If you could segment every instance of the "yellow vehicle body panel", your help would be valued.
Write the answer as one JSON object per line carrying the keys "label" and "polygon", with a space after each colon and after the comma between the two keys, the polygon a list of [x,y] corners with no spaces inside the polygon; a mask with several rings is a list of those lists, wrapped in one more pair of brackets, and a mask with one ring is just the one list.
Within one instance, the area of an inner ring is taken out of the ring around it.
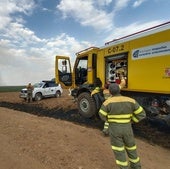
{"label": "yellow vehicle body panel", "polygon": [[[95,79],[94,80],[94,75],[96,72],[96,77],[102,81],[103,88],[107,80],[106,78],[107,72],[107,66],[106,62],[111,58],[113,59],[122,55],[124,55],[127,60],[127,72],[126,79],[127,83],[126,88],[122,89],[128,91],[146,92],[157,93],[170,94],[170,22],[169,22],[162,26],[158,27],[129,36],[114,40],[105,44],[105,46],[99,48],[93,47],[84,50],[76,54],[77,55],[76,59],[78,63],[79,58],[87,57],[87,79],[86,83],[93,84]],[[94,70],[93,66],[93,54],[96,54],[97,58],[96,64],[96,68]],[[76,68],[77,63],[75,62],[73,70],[73,78],[75,77],[74,73]],[[76,86],[73,79],[72,87]],[[58,76],[57,71],[55,76]]]}
{"label": "yellow vehicle body panel", "polygon": [[[121,89],[123,94],[129,96],[136,98],[142,106],[147,101],[146,107],[152,105],[152,101],[156,98],[161,104],[165,104],[165,100],[170,100],[170,22],[168,22],[163,24],[114,40],[106,43],[103,47],[98,48],[96,47],[91,47],[76,53],[76,59],[73,69],[71,69],[71,65],[69,57],[60,56],[56,56],[56,81],[62,84],[62,88],[69,88],[73,97],[76,98],[78,105],[79,113],[85,117],[91,117],[97,114],[102,101],[95,97],[91,97],[91,92],[97,87],[108,87],[112,83],[117,83],[124,87]],[[125,83],[122,85],[121,80]]]}
{"label": "yellow vehicle body panel", "polygon": [[[169,50],[169,52],[161,52],[161,50],[165,50],[164,49],[164,46],[168,45],[169,47],[170,43],[170,29],[162,32],[159,32],[155,34],[134,40],[130,42],[129,43],[130,52],[129,55],[132,56],[132,50],[141,48],[144,49],[148,50],[148,53],[150,52],[149,50],[157,47],[158,46],[158,50],[155,49],[158,53],[152,56],[152,54],[148,54],[149,56],[143,57],[145,58],[137,59],[133,60],[132,57],[129,57],[128,74],[129,81],[128,82],[128,88],[142,91],[146,91],[160,93],[170,93],[170,76],[166,74],[167,69],[170,69],[170,51],[170,47],[169,49],[165,48],[166,49]],[[158,45],[156,46],[156,44],[160,44]]]}
{"label": "yellow vehicle body panel", "polygon": [[[117,55],[123,53],[128,53],[128,60],[127,67],[128,71],[127,78],[127,87],[123,90],[136,91],[144,92],[163,93],[170,94],[170,28],[167,30],[155,33],[124,42],[125,43],[118,43],[114,45],[110,45],[103,48],[98,51],[98,75],[104,83],[105,75],[104,73],[105,69],[104,59],[107,57]],[[133,51],[137,51],[135,50],[140,50],[140,52],[143,52],[143,57],[137,59],[133,58]],[[165,52],[162,51],[165,50]],[[155,54],[154,52],[155,49]]]}

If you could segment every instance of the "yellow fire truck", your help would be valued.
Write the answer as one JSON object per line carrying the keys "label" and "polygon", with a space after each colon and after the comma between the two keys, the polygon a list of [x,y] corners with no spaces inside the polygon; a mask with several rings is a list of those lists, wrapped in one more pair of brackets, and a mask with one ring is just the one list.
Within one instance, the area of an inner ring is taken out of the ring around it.
{"label": "yellow fire truck", "polygon": [[155,98],[159,100],[160,104],[164,104],[165,100],[170,100],[170,22],[167,22],[160,25],[150,28],[141,31],[106,43],[103,47],[91,47],[76,53],[76,58],[73,70],[71,67],[70,57],[62,56],[56,56],[56,64],[55,66],[56,70],[55,75],[56,81],[61,83],[63,88],[69,88],[71,91],[71,95],[77,100],[79,112],[84,116],[89,118],[97,114],[100,105],[97,102],[91,95],[92,90],[97,86],[97,81],[100,81],[103,88],[106,82],[115,83],[117,78],[116,72],[122,71],[126,79],[126,87],[122,89],[123,95],[128,95],[138,100],[143,105],[150,104]]}

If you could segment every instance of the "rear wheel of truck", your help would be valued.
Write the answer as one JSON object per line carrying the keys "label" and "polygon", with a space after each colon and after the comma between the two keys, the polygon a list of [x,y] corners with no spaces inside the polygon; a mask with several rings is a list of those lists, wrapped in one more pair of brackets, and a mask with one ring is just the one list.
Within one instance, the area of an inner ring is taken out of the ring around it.
{"label": "rear wheel of truck", "polygon": [[84,92],[82,93],[78,96],[78,105],[79,113],[83,116],[87,118],[89,118],[95,115],[97,111],[95,102],[93,98],[91,97],[90,93]]}

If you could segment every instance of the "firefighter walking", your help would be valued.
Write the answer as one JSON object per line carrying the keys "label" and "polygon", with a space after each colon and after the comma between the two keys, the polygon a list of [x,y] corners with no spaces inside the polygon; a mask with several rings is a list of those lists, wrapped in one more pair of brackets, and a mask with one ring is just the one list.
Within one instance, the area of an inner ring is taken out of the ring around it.
{"label": "firefighter walking", "polygon": [[[146,115],[144,110],[137,102],[137,101],[129,97],[127,97],[120,95],[120,88],[118,84],[110,84],[109,89],[109,91],[112,96],[113,97],[108,98],[102,105],[99,111],[99,115],[102,120],[107,121],[108,121],[109,125],[109,134],[111,142],[112,149],[114,153],[116,159],[116,163],[119,167],[121,169],[128,169],[130,163],[130,168],[133,169],[141,169],[140,159],[139,158],[137,154],[136,146],[132,128],[131,124],[131,120],[132,121],[136,123],[140,121],[145,118]],[[127,153],[128,159],[128,161],[126,157],[126,153]]]}

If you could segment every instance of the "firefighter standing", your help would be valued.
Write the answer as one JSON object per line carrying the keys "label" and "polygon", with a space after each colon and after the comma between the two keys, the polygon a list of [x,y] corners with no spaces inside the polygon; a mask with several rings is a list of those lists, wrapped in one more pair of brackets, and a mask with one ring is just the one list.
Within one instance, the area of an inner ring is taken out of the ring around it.
{"label": "firefighter standing", "polygon": [[[104,99],[106,100],[111,97],[111,95],[108,88],[109,88],[110,83],[109,82],[109,81],[105,84],[103,94],[104,95]],[[107,120],[104,122],[104,126],[102,131],[105,136],[108,136],[109,132],[108,130],[109,126],[109,124]]]}
{"label": "firefighter standing", "polygon": [[27,102],[32,102],[32,95],[34,87],[31,85],[31,84],[30,82],[27,86]]}
{"label": "firefighter standing", "polygon": [[[118,84],[120,89],[124,88],[126,85],[126,80],[124,74],[124,72],[117,72],[117,76],[118,78],[116,80],[117,85]],[[108,89],[110,84],[108,81],[105,86],[105,88],[103,92],[105,100],[107,100],[110,96],[109,90]],[[104,127],[102,131],[105,136],[107,136],[109,133],[108,129],[109,127],[109,122],[108,124],[107,119],[104,124]]]}
{"label": "firefighter standing", "polygon": [[125,76],[123,72],[119,72],[121,73],[118,73],[118,75],[120,82],[117,82],[117,84],[119,84],[120,89],[124,88],[126,85],[126,81]]}
{"label": "firefighter standing", "polygon": [[109,89],[109,91],[112,96],[113,97],[108,98],[102,105],[99,111],[99,116],[100,116],[102,120],[106,121],[107,120],[109,124],[109,132],[111,143],[112,149],[115,155],[116,160],[116,164],[118,165],[120,169],[128,169],[128,162],[126,158],[126,153],[127,153],[129,160],[131,169],[141,169],[140,159],[139,158],[137,154],[135,141],[131,124],[131,120],[132,121],[136,123],[140,121],[145,118],[146,115],[144,110],[134,99],[120,95],[120,88],[118,84],[110,84]]}
{"label": "firefighter standing", "polygon": [[95,88],[94,89],[91,93],[91,95],[94,99],[96,102],[96,106],[98,110],[99,110],[101,106],[105,99],[104,98],[103,94],[102,83],[100,79],[98,78],[96,78],[95,82],[94,85],[95,83]]}

